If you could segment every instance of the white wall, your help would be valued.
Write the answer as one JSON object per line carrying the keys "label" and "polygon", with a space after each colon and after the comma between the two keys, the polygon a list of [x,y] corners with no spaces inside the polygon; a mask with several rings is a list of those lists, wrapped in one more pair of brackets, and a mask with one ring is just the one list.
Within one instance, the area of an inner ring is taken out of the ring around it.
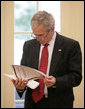
{"label": "white wall", "polygon": [[14,50],[13,52],[14,48],[14,30],[13,32],[14,28],[14,15],[13,11],[14,13],[13,9],[14,11],[13,4],[14,6],[13,1],[1,1],[1,107],[4,108],[12,108],[14,105],[14,90],[12,82],[8,78],[3,76],[4,73],[11,74],[12,72],[11,66],[9,66],[13,64]]}
{"label": "white wall", "polygon": [[74,88],[75,101],[74,102],[74,108],[83,108],[84,106],[84,2],[82,1],[62,1],[61,4],[61,34],[62,34],[68,37],[78,40],[80,44],[82,52],[82,62],[83,60],[82,65],[82,72],[83,78],[81,83],[78,87]]}

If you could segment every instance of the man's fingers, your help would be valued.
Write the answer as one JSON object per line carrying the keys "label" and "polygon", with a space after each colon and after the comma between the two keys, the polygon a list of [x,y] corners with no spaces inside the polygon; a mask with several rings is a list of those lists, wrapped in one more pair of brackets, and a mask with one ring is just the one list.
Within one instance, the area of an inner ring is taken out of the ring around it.
{"label": "man's fingers", "polygon": [[27,83],[27,82],[28,81],[17,78],[16,80],[12,79],[11,80],[16,88],[19,89],[24,89],[26,87]]}
{"label": "man's fingers", "polygon": [[12,84],[15,84],[15,80],[13,79],[10,80],[14,83]]}
{"label": "man's fingers", "polygon": [[15,84],[16,86],[19,82],[19,78],[17,78],[15,82]]}
{"label": "man's fingers", "polygon": [[56,78],[52,76],[48,76],[44,78],[44,82],[48,88],[49,87],[50,87],[54,85],[56,81],[55,79]]}
{"label": "man's fingers", "polygon": [[21,86],[26,86],[27,85],[27,81],[23,80],[21,84]]}

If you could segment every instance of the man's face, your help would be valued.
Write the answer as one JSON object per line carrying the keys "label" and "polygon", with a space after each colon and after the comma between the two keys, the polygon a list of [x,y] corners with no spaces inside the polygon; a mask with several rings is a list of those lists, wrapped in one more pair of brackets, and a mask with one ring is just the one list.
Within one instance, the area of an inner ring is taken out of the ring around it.
{"label": "man's face", "polygon": [[41,25],[37,27],[32,27],[33,33],[36,37],[39,42],[39,43],[44,45],[50,41],[52,37],[51,33],[51,29],[48,33],[46,30],[44,25]]}

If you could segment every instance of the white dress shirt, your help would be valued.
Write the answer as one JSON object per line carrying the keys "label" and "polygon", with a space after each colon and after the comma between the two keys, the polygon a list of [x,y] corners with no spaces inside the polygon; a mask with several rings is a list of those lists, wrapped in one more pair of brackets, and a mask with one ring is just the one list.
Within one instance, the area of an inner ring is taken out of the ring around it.
{"label": "white dress shirt", "polygon": [[[54,34],[50,42],[49,41],[48,52],[49,54],[48,59],[48,63],[46,75],[49,76],[50,65],[51,63],[52,55],[55,41],[56,37],[56,32],[54,32]],[[41,44],[39,57],[39,64],[40,66],[40,62],[42,50],[44,46]],[[48,93],[46,85],[45,84],[44,94],[47,94]]]}

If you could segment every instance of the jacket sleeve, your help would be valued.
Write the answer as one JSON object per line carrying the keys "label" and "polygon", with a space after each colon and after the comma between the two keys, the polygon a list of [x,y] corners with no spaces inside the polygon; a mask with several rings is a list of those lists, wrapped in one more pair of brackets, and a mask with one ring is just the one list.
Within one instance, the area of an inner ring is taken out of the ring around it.
{"label": "jacket sleeve", "polygon": [[20,64],[23,65],[25,65],[26,67],[27,63],[27,59],[28,55],[27,57],[28,53],[28,47],[30,46],[27,46],[27,42],[25,42],[23,48],[23,52],[21,62]]}

